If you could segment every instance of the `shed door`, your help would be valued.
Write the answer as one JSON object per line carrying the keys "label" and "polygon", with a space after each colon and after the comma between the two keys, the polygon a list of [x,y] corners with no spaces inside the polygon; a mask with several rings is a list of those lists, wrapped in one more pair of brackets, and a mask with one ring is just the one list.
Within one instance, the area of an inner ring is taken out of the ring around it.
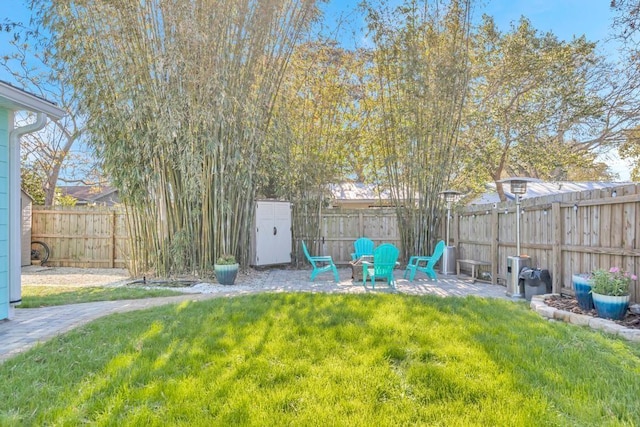
{"label": "shed door", "polygon": [[273,228],[274,226],[273,242],[277,250],[274,250],[275,263],[279,264],[291,262],[292,243],[291,229],[292,227],[291,220],[291,208],[289,203],[283,203],[275,203],[274,208],[274,220]]}
{"label": "shed door", "polygon": [[261,265],[282,264],[291,262],[291,212],[290,203],[284,202],[258,201],[256,205],[256,233],[255,237],[256,257],[254,265]]}

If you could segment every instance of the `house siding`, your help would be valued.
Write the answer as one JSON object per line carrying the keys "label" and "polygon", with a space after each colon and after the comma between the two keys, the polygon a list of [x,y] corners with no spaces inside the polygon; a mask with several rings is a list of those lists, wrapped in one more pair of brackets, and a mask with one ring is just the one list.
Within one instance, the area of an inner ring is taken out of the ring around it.
{"label": "house siding", "polygon": [[8,318],[9,312],[9,209],[9,120],[11,116],[8,110],[0,108],[0,319],[4,319]]}

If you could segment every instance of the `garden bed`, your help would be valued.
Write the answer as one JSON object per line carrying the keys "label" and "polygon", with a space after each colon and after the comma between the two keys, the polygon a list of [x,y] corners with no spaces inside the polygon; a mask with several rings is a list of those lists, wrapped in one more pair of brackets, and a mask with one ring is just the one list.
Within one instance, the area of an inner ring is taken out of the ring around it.
{"label": "garden bed", "polygon": [[[579,307],[577,300],[575,297],[561,295],[553,295],[545,298],[545,304],[551,307],[573,313],[596,317],[597,317],[596,309],[588,310],[584,310]],[[640,314],[636,314],[628,311],[624,319],[613,321],[616,323],[627,328],[634,329],[640,329]]]}

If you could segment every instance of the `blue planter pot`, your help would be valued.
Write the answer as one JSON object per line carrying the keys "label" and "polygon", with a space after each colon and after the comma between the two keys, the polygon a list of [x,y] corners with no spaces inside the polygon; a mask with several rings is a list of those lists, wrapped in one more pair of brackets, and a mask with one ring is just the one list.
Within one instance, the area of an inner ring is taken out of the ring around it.
{"label": "blue planter pot", "polygon": [[594,305],[592,296],[591,291],[590,275],[585,273],[581,274],[573,274],[572,279],[573,287],[578,304],[581,309],[586,310],[590,310],[594,309]]}
{"label": "blue planter pot", "polygon": [[625,316],[629,305],[630,297],[629,295],[623,296],[611,296],[592,293],[593,300],[598,316],[598,317],[615,320],[622,320]]}
{"label": "blue planter pot", "polygon": [[223,285],[233,285],[235,281],[239,267],[239,264],[235,263],[237,264],[225,265],[214,264],[214,269],[217,281]]}

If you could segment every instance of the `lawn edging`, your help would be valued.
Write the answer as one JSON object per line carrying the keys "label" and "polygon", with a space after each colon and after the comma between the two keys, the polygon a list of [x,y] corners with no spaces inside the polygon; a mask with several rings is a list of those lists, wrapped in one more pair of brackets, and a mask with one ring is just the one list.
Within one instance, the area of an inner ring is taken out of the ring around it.
{"label": "lawn edging", "polygon": [[582,326],[588,326],[594,329],[603,331],[610,334],[617,335],[632,342],[640,342],[640,329],[631,329],[618,324],[611,320],[604,319],[587,315],[574,313],[548,306],[545,302],[546,298],[556,294],[546,294],[542,295],[533,295],[531,301],[530,308],[540,315],[550,320],[556,320]]}

